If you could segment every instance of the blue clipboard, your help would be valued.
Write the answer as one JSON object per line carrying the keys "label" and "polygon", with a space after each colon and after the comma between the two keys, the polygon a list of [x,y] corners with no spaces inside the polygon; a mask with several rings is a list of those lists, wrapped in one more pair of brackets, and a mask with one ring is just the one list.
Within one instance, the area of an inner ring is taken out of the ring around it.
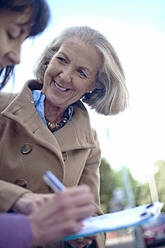
{"label": "blue clipboard", "polygon": [[83,223],[83,227],[81,231],[76,233],[75,235],[65,237],[63,240],[71,240],[76,239],[81,237],[85,237],[89,236],[94,235],[101,232],[113,231],[136,226],[142,225],[153,220],[154,219],[159,215],[163,206],[163,203],[159,202],[153,202],[155,203],[140,206],[111,213],[105,214],[98,216],[94,217],[90,217],[84,220]]}

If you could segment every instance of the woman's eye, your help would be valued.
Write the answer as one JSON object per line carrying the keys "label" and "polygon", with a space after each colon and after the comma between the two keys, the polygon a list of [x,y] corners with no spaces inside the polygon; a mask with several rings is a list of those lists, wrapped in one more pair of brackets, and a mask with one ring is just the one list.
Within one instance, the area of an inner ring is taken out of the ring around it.
{"label": "woman's eye", "polygon": [[83,77],[87,78],[87,76],[84,72],[83,70],[79,70],[79,74]]}
{"label": "woman's eye", "polygon": [[15,32],[8,31],[7,33],[8,39],[13,40],[17,40],[15,39],[19,38],[20,34],[18,31],[13,31]]}
{"label": "woman's eye", "polygon": [[66,63],[66,60],[62,57],[57,57],[57,59],[61,62]]}
{"label": "woman's eye", "polygon": [[8,31],[7,35],[10,40],[14,40],[16,38],[9,32]]}

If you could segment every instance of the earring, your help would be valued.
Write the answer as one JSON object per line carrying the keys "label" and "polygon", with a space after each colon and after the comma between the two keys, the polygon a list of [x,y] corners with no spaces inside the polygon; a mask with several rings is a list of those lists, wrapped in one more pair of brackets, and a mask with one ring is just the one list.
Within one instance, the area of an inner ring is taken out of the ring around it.
{"label": "earring", "polygon": [[89,91],[90,95],[92,92],[93,91]]}

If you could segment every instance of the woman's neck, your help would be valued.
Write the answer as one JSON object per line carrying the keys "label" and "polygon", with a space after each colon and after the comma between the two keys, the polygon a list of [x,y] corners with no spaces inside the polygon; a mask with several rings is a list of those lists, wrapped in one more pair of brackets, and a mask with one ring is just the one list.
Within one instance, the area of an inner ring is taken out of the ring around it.
{"label": "woman's neck", "polygon": [[50,122],[57,123],[61,121],[63,116],[66,109],[58,107],[57,107],[53,105],[49,102],[45,100],[44,105],[44,111],[45,119]]}

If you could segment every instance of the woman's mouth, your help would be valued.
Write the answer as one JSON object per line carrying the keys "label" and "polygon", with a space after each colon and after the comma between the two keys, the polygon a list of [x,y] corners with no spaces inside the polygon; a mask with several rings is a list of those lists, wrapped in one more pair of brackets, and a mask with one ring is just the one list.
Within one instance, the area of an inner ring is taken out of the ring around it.
{"label": "woman's mouth", "polygon": [[60,85],[55,82],[57,81],[54,81],[54,84],[57,89],[64,92],[65,91],[69,90],[68,89],[63,87]]}

